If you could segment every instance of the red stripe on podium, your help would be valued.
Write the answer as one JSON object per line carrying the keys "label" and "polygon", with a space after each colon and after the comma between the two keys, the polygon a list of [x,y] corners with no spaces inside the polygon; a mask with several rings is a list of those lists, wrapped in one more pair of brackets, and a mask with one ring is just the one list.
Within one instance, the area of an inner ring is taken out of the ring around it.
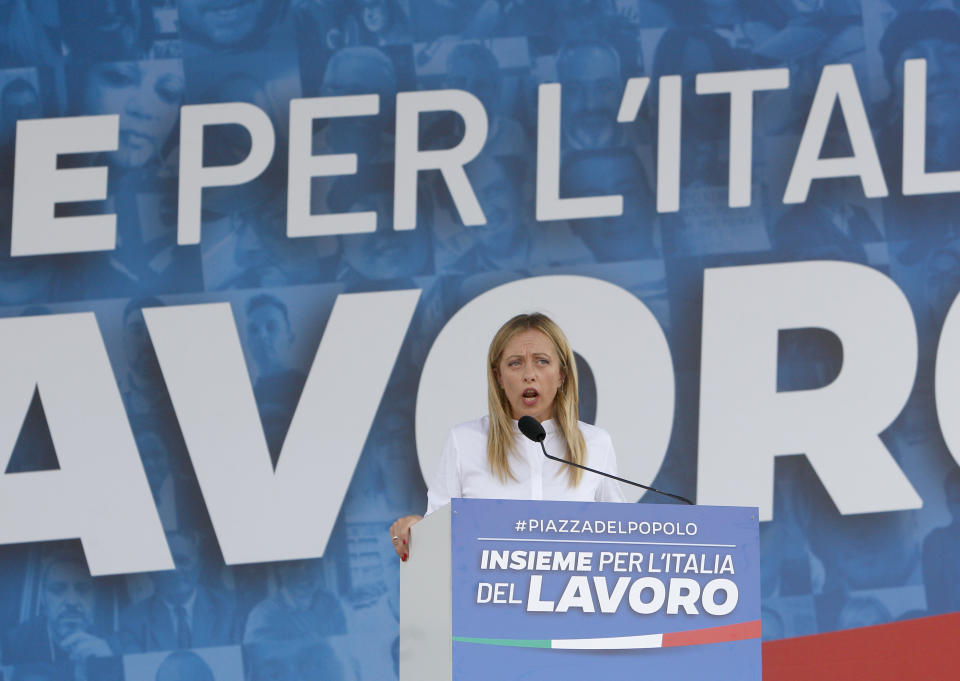
{"label": "red stripe on podium", "polygon": [[662,648],[670,647],[725,642],[756,638],[761,638],[761,624],[760,619],[748,622],[696,630],[668,633],[664,633],[662,637]]}
{"label": "red stripe on podium", "polygon": [[909,680],[944,681],[960,678],[960,612],[855,629],[767,642],[763,644],[763,681],[797,681],[811,679],[822,681],[861,679],[872,681],[905,681]]}

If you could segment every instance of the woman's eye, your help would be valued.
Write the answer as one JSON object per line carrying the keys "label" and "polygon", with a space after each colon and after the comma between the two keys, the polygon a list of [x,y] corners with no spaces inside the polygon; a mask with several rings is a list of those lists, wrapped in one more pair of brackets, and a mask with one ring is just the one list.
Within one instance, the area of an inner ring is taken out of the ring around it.
{"label": "woman's eye", "polygon": [[158,95],[165,101],[172,104],[176,104],[182,99],[183,93],[183,89],[178,82],[173,81],[169,82],[163,82],[158,85],[156,89]]}
{"label": "woman's eye", "polygon": [[113,87],[123,87],[131,85],[134,83],[134,78],[130,75],[118,69],[104,69],[100,75],[104,82]]}

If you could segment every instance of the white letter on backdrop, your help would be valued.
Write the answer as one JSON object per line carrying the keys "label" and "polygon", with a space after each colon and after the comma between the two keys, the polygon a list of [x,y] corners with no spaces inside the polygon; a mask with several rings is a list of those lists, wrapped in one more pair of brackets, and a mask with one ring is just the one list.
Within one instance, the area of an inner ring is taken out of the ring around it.
{"label": "white letter on backdrop", "polygon": [[[239,185],[251,181],[262,173],[270,163],[275,147],[275,139],[273,126],[268,115],[261,109],[249,103],[236,102],[230,103],[182,106],[181,111],[178,199],[178,245],[192,245],[200,242],[201,213],[202,188]],[[247,157],[241,162],[231,165],[203,167],[203,138],[206,125],[241,124],[251,136],[251,148]]]}
{"label": "white letter on backdrop", "polygon": [[[464,225],[484,225],[486,220],[463,167],[478,155],[486,142],[488,133],[488,117],[483,105],[477,97],[468,92],[460,90],[434,90],[436,91],[402,92],[397,95],[395,161],[394,228],[398,230],[415,229],[417,221],[417,187],[418,173],[423,170],[440,169]],[[464,120],[464,138],[451,149],[423,151],[419,147],[419,121],[421,112],[453,111]]]}
{"label": "white letter on backdrop", "polygon": [[937,351],[935,374],[935,395],[936,409],[941,430],[948,449],[956,461],[960,464],[960,420],[956,416],[960,403],[960,338],[960,295],[951,304],[943,325]]}
{"label": "white letter on backdrop", "polygon": [[356,174],[358,166],[358,156],[354,153],[313,155],[313,120],[320,118],[326,118],[376,115],[379,111],[379,94],[364,95],[294,99],[290,101],[290,125],[287,218],[287,236],[292,237],[304,237],[371,232],[376,231],[376,213],[372,211],[319,215],[311,214],[311,178]]}
{"label": "white letter on backdrop", "polygon": [[[80,538],[93,576],[173,569],[174,566],[94,313],[83,313],[0,319],[0,452],[0,531],[0,544],[72,539]],[[35,390],[39,393],[60,469],[5,474]]]}
{"label": "white letter on backdrop", "polygon": [[[786,204],[801,203],[806,200],[812,180],[826,178],[859,177],[865,194],[869,198],[887,197],[888,192],[853,68],[849,63],[824,66],[805,127],[783,199]],[[840,102],[840,108],[851,144],[853,155],[848,157],[819,158],[836,100]]]}
{"label": "white letter on backdrop", "polygon": [[755,92],[787,88],[789,84],[789,71],[787,68],[751,70],[697,74],[695,91],[701,95],[730,93],[729,180],[729,207],[751,206],[753,119],[753,96]]}
{"label": "white letter on backdrop", "polygon": [[960,171],[926,172],[926,115],[927,103],[926,80],[926,59],[911,59],[904,61],[903,165],[902,190],[904,195],[932,194],[960,191]]}
{"label": "white letter on backdrop", "polygon": [[[322,556],[421,292],[417,290],[340,295],[336,301],[291,422],[274,472],[230,305],[224,303],[144,309],[144,316],[226,564],[253,563]],[[364,361],[349,361],[362,353]]]}
{"label": "white letter on backdrop", "polygon": [[[773,518],[774,458],[779,455],[804,453],[842,514],[852,514],[920,508],[921,500],[879,437],[901,411],[912,389],[918,358],[917,339],[912,312],[904,294],[888,277],[864,265],[832,261],[807,262],[706,269],[704,279],[697,503],[706,504],[759,506],[761,521]],[[834,382],[818,389],[776,392],[779,330],[822,327],[839,336],[843,349],[843,365]]]}
{"label": "white letter on backdrop", "polygon": [[[608,430],[619,450],[618,461],[622,476],[639,481],[651,481],[659,469],[668,446],[673,420],[675,386],[671,356],[662,328],[645,304],[631,293],[612,283],[589,277],[564,275],[534,277],[501,285],[478,296],[455,313],[437,337],[424,364],[416,403],[416,438],[421,470],[428,481],[435,475],[444,438],[451,424],[467,421],[487,411],[485,357],[492,332],[514,314],[532,309],[543,310],[564,329],[573,347],[590,364],[599,394],[596,424]],[[638,488],[623,486],[624,497],[632,501],[640,498]],[[450,394],[462,395],[464,399],[450,400]]]}
{"label": "white letter on backdrop", "polygon": [[116,244],[116,216],[112,214],[54,218],[56,203],[102,200],[107,197],[108,171],[106,166],[57,169],[57,156],[67,154],[116,151],[119,139],[119,115],[103,115],[51,119],[23,120],[17,121],[11,241],[11,256],[22,256],[112,250]]}
{"label": "white letter on backdrop", "polygon": [[551,83],[539,85],[536,199],[536,221],[543,221],[597,217],[620,216],[623,212],[623,196],[619,195],[565,198],[559,198],[560,184],[561,100],[561,83]]}
{"label": "white letter on backdrop", "polygon": [[682,76],[672,75],[660,77],[659,84],[657,167],[657,211],[661,213],[679,211],[681,152],[682,84]]}

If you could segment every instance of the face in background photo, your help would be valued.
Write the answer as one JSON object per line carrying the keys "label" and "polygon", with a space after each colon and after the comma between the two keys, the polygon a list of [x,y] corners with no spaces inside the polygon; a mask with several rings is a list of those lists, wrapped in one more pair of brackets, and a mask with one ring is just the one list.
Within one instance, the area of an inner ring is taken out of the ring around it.
{"label": "face in background photo", "polygon": [[378,94],[380,98],[380,111],[379,115],[343,117],[330,119],[326,124],[324,140],[328,151],[357,154],[361,163],[375,162],[381,155],[393,151],[386,147],[393,119],[394,102],[398,89],[396,72],[392,60],[382,51],[374,47],[356,46],[342,49],[334,53],[327,62],[321,86],[321,96],[339,96],[369,94]]}
{"label": "face in background photo", "polygon": [[142,307],[155,307],[163,305],[162,301],[154,298],[132,300],[125,308],[123,317],[124,331],[124,347],[127,358],[129,372],[132,378],[140,387],[151,386],[163,386],[163,378],[158,359],[155,353],[142,312]]}
{"label": "face in background photo", "polygon": [[0,146],[12,145],[15,138],[17,120],[39,119],[42,113],[40,98],[36,88],[29,80],[18,76],[5,84],[0,92]]}
{"label": "face in background photo", "polygon": [[160,493],[163,485],[172,475],[171,457],[168,446],[155,426],[142,426],[135,429],[135,440],[151,490],[155,497]]}
{"label": "face in background photo", "polygon": [[214,681],[215,677],[209,665],[197,654],[191,651],[175,651],[164,659],[157,670],[155,681]]}
{"label": "face in background photo", "polygon": [[120,114],[119,149],[109,156],[113,165],[128,169],[141,168],[148,165],[162,163],[166,145],[175,127],[184,95],[184,76],[181,62],[176,59],[135,62],[101,63],[89,65],[83,79],[83,111],[87,114]]}
{"label": "face in background photo", "polygon": [[493,53],[481,43],[462,43],[453,48],[447,58],[447,72],[445,78],[445,88],[466,90],[478,98],[483,104],[489,118],[493,118],[498,114],[501,92],[501,85],[499,64]]}
{"label": "face in background photo", "polygon": [[319,679],[326,681],[357,681],[357,677],[350,666],[345,663],[329,643],[322,641],[306,641],[288,640],[268,643],[256,643],[244,647],[244,655],[249,681],[315,681]]}
{"label": "face in background photo", "polygon": [[191,39],[213,49],[226,50],[238,47],[254,38],[261,30],[269,12],[273,11],[277,0],[178,0],[179,18],[185,34]]}
{"label": "face in background photo", "polygon": [[393,229],[393,195],[384,193],[372,193],[356,199],[350,206],[349,211],[375,211],[378,216],[377,232],[344,236],[341,243],[344,262],[365,279],[400,279],[414,276],[423,272],[429,260],[431,246],[428,232],[429,226],[419,219],[417,229],[402,231]]}
{"label": "face in background photo", "polygon": [[110,60],[137,59],[146,56],[153,35],[153,19],[149,2],[144,0],[60,0],[59,6],[63,40],[70,55],[73,59]]}
{"label": "face in background photo", "polygon": [[294,339],[286,305],[277,298],[268,294],[261,294],[251,299],[246,305],[247,329],[248,346],[259,376],[278,375],[290,367],[290,355]]}
{"label": "face in background photo", "polygon": [[355,6],[354,11],[360,34],[359,39],[361,43],[377,45],[406,43],[411,41],[410,28],[406,13],[398,0],[355,0]]}
{"label": "face in background photo", "polygon": [[57,267],[43,256],[13,258],[6,260],[0,268],[0,305],[20,305],[49,302],[57,298],[59,291]]}
{"label": "face in background photo", "polygon": [[[477,247],[489,254],[504,253],[509,254],[515,251],[517,238],[522,236],[526,224],[523,218],[520,190],[516,178],[511,175],[503,164],[504,160],[484,155],[476,159],[466,166],[465,170],[486,218],[488,224],[466,228],[475,236]],[[456,212],[454,219],[459,221],[459,214]]]}
{"label": "face in background photo", "polygon": [[564,141],[568,147],[574,149],[594,149],[612,146],[617,143],[618,134],[616,118],[623,89],[621,66],[619,55],[611,46],[601,42],[582,42],[569,45],[563,48],[557,58],[557,75],[562,87],[562,112],[561,117]]}
{"label": "face in background photo", "polygon": [[360,285],[366,281],[407,279],[414,276],[428,273],[432,264],[432,241],[431,236],[433,209],[429,196],[423,191],[417,193],[417,228],[410,230],[397,230],[393,228],[393,184],[394,168],[389,163],[362,167],[357,175],[340,177],[333,184],[327,197],[328,211],[332,213],[361,212],[373,211],[376,215],[376,232],[339,235],[342,257],[340,278],[350,284]]}
{"label": "face in background photo", "polygon": [[151,575],[157,594],[168,603],[172,604],[181,605],[187,602],[195,592],[200,581],[202,565],[199,542],[196,536],[182,532],[167,532],[167,541],[176,566],[175,570],[169,570],[156,572]]}
{"label": "face in background photo", "polygon": [[584,242],[599,262],[623,261],[654,257],[659,255],[653,237],[656,217],[655,200],[645,171],[640,161],[628,148],[575,152],[564,161],[562,180],[565,194],[573,196],[592,196],[608,194],[619,194],[623,196],[623,213],[619,216],[571,220],[570,225],[575,234]]}
{"label": "face in background photo", "polygon": [[94,620],[95,592],[93,581],[86,567],[80,559],[64,555],[52,557],[42,580],[40,598],[41,612],[45,617],[53,642],[57,645],[74,633],[80,631],[89,631],[93,628]]}
{"label": "face in background photo", "polygon": [[887,80],[891,87],[890,97],[892,106],[902,116],[904,89],[904,62],[909,59],[925,59],[927,84],[927,123],[929,132],[933,133],[928,142],[935,158],[937,150],[937,135],[956,127],[960,114],[958,107],[960,80],[960,17],[955,11],[940,8],[931,10],[905,11],[897,14],[886,28],[878,46]]}

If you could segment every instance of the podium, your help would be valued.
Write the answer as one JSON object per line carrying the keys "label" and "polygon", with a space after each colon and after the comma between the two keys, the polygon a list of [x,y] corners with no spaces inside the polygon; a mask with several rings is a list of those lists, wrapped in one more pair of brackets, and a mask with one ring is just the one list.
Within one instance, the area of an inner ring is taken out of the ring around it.
{"label": "podium", "polygon": [[412,528],[410,559],[401,565],[400,610],[400,681],[490,681],[562,681],[600,674],[609,679],[655,678],[668,673],[687,678],[747,681],[761,679],[759,523],[757,508],[503,500],[456,499]]}

